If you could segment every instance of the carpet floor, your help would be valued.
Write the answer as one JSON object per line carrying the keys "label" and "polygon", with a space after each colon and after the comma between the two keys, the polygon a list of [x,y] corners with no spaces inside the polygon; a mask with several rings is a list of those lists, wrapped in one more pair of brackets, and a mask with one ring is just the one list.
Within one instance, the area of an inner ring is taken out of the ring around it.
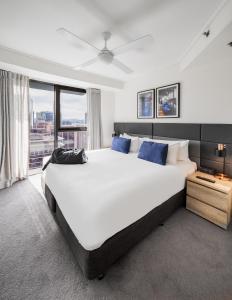
{"label": "carpet floor", "polygon": [[231,227],[226,231],[187,211],[183,208],[179,210],[165,222],[164,226],[158,228],[120,260],[112,266],[102,281],[97,280],[89,281],[84,278],[69,248],[49,211],[45,201],[28,179],[15,184],[11,188],[0,191],[0,299],[34,300],[45,299],[53,300],[58,299],[98,300],[117,299],[146,299],[173,300],[177,299],[232,300],[232,231]]}

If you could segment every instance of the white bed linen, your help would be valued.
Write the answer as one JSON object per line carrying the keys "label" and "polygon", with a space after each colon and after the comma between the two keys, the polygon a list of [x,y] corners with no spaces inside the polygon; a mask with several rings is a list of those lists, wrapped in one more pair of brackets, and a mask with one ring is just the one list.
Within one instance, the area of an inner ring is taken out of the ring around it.
{"label": "white bed linen", "polygon": [[55,197],[60,208],[65,218],[79,242],[86,250],[93,250],[99,247],[109,238],[118,232],[144,216],[150,211],[184,188],[186,176],[194,172],[196,168],[196,164],[192,162],[180,162],[175,165],[169,165],[163,166],[139,159],[136,153],[125,154],[108,149],[95,150],[87,152],[89,162],[83,165],[65,165],[51,164],[47,167],[45,179],[46,183]]}

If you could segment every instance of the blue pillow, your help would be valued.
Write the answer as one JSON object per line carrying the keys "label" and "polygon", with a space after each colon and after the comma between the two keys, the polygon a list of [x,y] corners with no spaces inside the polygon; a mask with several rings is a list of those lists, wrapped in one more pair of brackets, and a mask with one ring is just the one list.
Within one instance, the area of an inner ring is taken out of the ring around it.
{"label": "blue pillow", "polygon": [[124,138],[120,137],[114,137],[112,141],[112,147],[111,149],[116,151],[128,154],[130,149],[131,139]]}
{"label": "blue pillow", "polygon": [[155,142],[144,141],[139,149],[138,158],[145,160],[162,165],[166,165],[166,161],[168,152],[168,144],[157,143]]}

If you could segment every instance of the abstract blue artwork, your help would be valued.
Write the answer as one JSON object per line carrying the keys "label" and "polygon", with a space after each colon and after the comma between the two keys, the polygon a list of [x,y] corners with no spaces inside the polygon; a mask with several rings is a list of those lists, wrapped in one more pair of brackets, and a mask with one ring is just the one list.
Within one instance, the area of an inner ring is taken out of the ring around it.
{"label": "abstract blue artwork", "polygon": [[154,118],[154,90],[146,90],[148,91],[144,91],[138,92],[137,97],[137,117],[145,119]]}

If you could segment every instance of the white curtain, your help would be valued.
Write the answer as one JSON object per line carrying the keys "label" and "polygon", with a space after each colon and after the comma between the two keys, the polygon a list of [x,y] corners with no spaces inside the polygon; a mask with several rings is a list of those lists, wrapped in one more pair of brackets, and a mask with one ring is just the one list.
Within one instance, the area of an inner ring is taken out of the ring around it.
{"label": "white curtain", "polygon": [[94,89],[92,88],[87,90],[87,94],[88,112],[88,149],[92,150],[101,148],[101,91],[98,89]]}
{"label": "white curtain", "polygon": [[28,77],[10,72],[0,70],[0,189],[11,186],[15,181],[23,179],[27,177],[28,167],[29,130],[29,112],[28,108],[29,88],[29,81]]}

